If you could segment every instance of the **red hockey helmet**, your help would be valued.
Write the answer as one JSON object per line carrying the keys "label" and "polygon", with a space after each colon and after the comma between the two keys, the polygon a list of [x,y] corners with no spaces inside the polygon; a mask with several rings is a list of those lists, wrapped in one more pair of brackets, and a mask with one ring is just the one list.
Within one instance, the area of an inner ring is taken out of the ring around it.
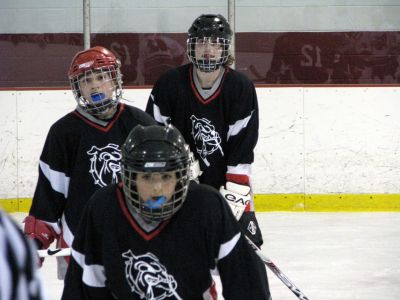
{"label": "red hockey helmet", "polygon": [[[68,75],[74,96],[79,106],[85,111],[95,116],[100,118],[104,115],[111,109],[115,108],[118,104],[122,95],[122,76],[120,70],[120,62],[110,50],[100,46],[96,46],[77,53],[73,59],[69,69]],[[93,80],[94,77],[99,78],[103,81],[103,85],[96,90],[92,89],[91,91],[85,90],[86,83]],[[108,86],[106,83],[108,80]]]}
{"label": "red hockey helmet", "polygon": [[87,71],[94,69],[98,69],[102,67],[109,67],[113,66],[116,68],[120,68],[120,63],[119,61],[112,52],[105,48],[100,46],[95,46],[95,47],[82,51],[78,52],[74,57],[70,66],[69,70],[68,75],[70,79],[73,77],[83,74]]}

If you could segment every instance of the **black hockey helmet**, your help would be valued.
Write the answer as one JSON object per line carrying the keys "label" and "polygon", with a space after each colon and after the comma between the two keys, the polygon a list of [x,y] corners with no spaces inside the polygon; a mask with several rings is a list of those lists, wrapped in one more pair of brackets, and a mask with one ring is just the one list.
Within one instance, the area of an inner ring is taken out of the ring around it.
{"label": "black hockey helmet", "polygon": [[[189,148],[179,130],[171,125],[165,126],[152,125],[148,126],[137,125],[130,133],[122,147],[121,152],[121,156],[123,189],[128,205],[146,220],[155,221],[161,221],[169,218],[180,209],[185,200],[189,183],[190,152]],[[138,193],[136,185],[136,178],[138,173],[154,173],[171,172],[175,172],[177,181],[172,199],[164,203],[161,207],[153,208],[149,208],[146,204],[146,199],[142,199]]]}
{"label": "black hockey helmet", "polygon": [[[187,54],[190,61],[203,72],[211,72],[216,70],[228,60],[229,53],[229,49],[233,32],[232,31],[228,22],[221,14],[203,14],[194,20],[194,21],[188,31],[187,48]],[[220,59],[216,60],[208,59],[196,59],[195,52],[196,44],[203,43],[205,38],[209,38],[220,45],[222,50]]]}
{"label": "black hockey helmet", "polygon": [[230,40],[232,36],[232,31],[228,22],[222,15],[218,14],[203,14],[195,19],[188,31],[189,38],[194,37],[207,37],[224,38]]}

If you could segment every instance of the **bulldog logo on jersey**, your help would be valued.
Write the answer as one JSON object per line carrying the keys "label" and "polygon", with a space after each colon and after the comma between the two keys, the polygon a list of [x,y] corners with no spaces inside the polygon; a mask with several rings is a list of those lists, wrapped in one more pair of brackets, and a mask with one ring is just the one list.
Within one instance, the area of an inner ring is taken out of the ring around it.
{"label": "bulldog logo on jersey", "polygon": [[211,123],[211,121],[204,118],[200,119],[193,115],[190,118],[192,122],[192,130],[191,132],[196,144],[196,150],[206,165],[207,166],[211,165],[210,164],[207,159],[207,156],[213,153],[219,149],[223,157],[224,155],[221,145],[221,138],[219,134],[215,129],[215,128]]}
{"label": "bulldog logo on jersey", "polygon": [[102,148],[96,146],[92,146],[92,148],[86,153],[90,156],[90,169],[89,171],[92,176],[94,180],[95,185],[102,187],[112,183],[116,183],[120,180],[118,177],[121,169],[120,162],[121,156],[119,146],[111,143],[106,146]]}
{"label": "bulldog logo on jersey", "polygon": [[169,275],[165,267],[161,264],[156,256],[151,253],[135,256],[130,249],[122,254],[125,261],[125,273],[127,281],[132,291],[140,296],[140,299],[152,299],[159,300],[173,297],[176,299],[182,299],[177,293],[177,283],[173,276]]}

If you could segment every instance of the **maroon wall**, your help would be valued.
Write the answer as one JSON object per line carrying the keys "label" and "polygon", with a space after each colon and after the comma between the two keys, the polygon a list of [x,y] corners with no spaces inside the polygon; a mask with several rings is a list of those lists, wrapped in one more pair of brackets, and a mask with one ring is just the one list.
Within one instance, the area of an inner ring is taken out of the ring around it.
{"label": "maroon wall", "polygon": [[[347,32],[327,33],[298,32],[294,33],[236,33],[236,69],[243,72],[256,83],[281,84],[351,84],[396,83],[400,82],[399,58],[400,52],[400,32]],[[0,88],[25,87],[68,87],[67,73],[70,62],[75,53],[83,48],[83,36],[79,34],[0,34]],[[161,73],[170,68],[186,62],[186,34],[146,34],[120,33],[118,34],[93,34],[91,40],[91,45],[101,45],[113,50],[121,60],[125,86],[144,85],[152,85]]]}

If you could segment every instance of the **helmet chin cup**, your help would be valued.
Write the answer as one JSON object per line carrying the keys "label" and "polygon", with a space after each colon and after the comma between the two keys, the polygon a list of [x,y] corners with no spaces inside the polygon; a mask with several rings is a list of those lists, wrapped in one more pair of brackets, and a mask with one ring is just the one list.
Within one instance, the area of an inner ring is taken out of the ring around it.
{"label": "helmet chin cup", "polygon": [[221,62],[217,62],[216,60],[199,60],[197,59],[195,63],[196,67],[202,72],[209,73],[215,71],[219,69],[221,65]]}

